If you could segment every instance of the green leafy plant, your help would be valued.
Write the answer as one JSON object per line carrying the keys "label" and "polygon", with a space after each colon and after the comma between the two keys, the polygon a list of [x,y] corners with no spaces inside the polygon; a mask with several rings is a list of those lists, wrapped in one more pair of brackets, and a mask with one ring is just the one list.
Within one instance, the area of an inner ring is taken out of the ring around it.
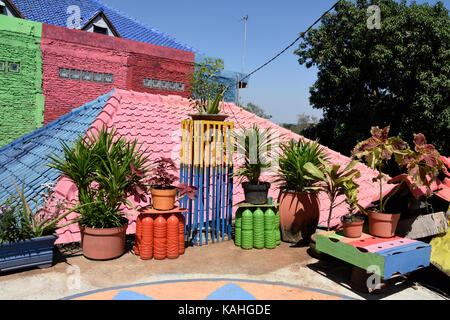
{"label": "green leafy plant", "polygon": [[218,82],[218,76],[223,68],[224,70],[223,60],[219,59],[206,58],[200,64],[194,64],[194,72],[190,73],[190,77],[189,81],[191,89],[190,101],[192,106],[201,114],[219,114],[221,110],[220,103],[228,89],[226,87]]}
{"label": "green leafy plant", "polygon": [[252,128],[245,130],[243,129],[239,132],[233,132],[232,135],[235,142],[234,146],[236,151],[242,158],[244,163],[234,174],[235,177],[240,177],[242,181],[245,177],[250,184],[260,184],[260,176],[264,170],[271,168],[271,161],[275,153],[275,147],[274,145],[276,138],[270,131],[268,128],[261,130],[255,123]]}
{"label": "green leafy plant", "polygon": [[362,216],[358,216],[351,214],[349,214],[341,217],[341,221],[347,223],[357,222],[364,221],[364,218]]}
{"label": "green leafy plant", "polygon": [[19,203],[14,196],[10,196],[0,207],[0,243],[11,242],[17,242],[22,240],[29,239],[34,237],[31,226],[22,214],[23,210]]}
{"label": "green leafy plant", "polygon": [[330,200],[329,212],[327,224],[327,229],[330,230],[330,224],[332,216],[332,212],[335,207],[342,203],[336,203],[338,197],[346,192],[352,198],[355,190],[353,187],[357,185],[352,180],[361,176],[361,174],[357,169],[353,169],[357,162],[358,161],[351,161],[342,171],[340,165],[334,165],[330,166],[326,161],[319,159],[322,166],[320,168],[309,162],[304,165],[304,168],[309,175],[305,178],[317,181],[316,185],[319,191],[326,192]]}
{"label": "green leafy plant", "polygon": [[298,142],[293,139],[288,142],[280,145],[281,151],[279,161],[279,167],[276,182],[281,182],[281,188],[287,191],[304,192],[318,191],[320,188],[313,185],[317,182],[321,180],[308,174],[305,166],[308,162],[316,166],[319,170],[323,170],[323,164],[321,160],[326,160],[327,157],[317,140],[313,142],[308,142],[300,139]]}
{"label": "green leafy plant", "polygon": [[[61,225],[57,224],[71,213],[82,208],[78,206],[68,209],[69,204],[67,201],[59,199],[55,200],[53,187],[49,184],[43,185],[44,190],[40,198],[27,200],[24,195],[24,190],[25,180],[20,189],[12,177],[11,179],[17,191],[17,195],[11,195],[0,207],[0,242],[14,242],[53,234],[58,228],[62,228],[72,223],[72,222]],[[34,202],[34,209],[33,211],[30,202]]]}
{"label": "green leafy plant", "polygon": [[[349,180],[345,182],[344,181],[344,186],[345,202],[348,206],[348,209],[349,215],[354,215],[356,212],[358,205],[358,201],[359,185],[352,179]],[[357,178],[357,176],[354,177]]]}
{"label": "green leafy plant", "polygon": [[127,220],[121,210],[121,206],[126,205],[133,206],[128,197],[132,195],[136,202],[147,201],[147,187],[144,182],[150,168],[147,149],[143,150],[137,144],[137,140],[130,142],[124,137],[120,136],[114,128],[110,129],[103,127],[102,129],[88,132],[87,137],[80,137],[70,145],[62,142],[63,155],[48,155],[51,162],[47,165],[71,179],[78,189],[79,204],[84,205],[78,212],[82,216],[78,221],[81,225],[93,228],[110,228],[122,226]]}

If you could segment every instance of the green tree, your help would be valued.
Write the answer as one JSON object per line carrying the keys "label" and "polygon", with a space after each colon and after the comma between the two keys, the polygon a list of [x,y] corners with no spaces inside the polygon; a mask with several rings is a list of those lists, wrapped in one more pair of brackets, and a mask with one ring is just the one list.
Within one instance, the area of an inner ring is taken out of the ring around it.
{"label": "green tree", "polygon": [[[434,144],[441,154],[450,155],[450,33],[449,12],[440,1],[431,6],[427,4],[419,5],[413,2],[409,5],[404,1],[398,2],[391,0],[366,0],[348,1],[344,0],[339,3],[334,11],[324,17],[320,26],[310,31],[295,52],[299,59],[299,63],[309,68],[313,66],[318,68],[317,80],[310,89],[310,103],[315,108],[323,110],[323,117],[310,135],[317,136],[323,144],[348,155],[357,142],[362,141],[372,126],[384,127],[390,125],[391,133],[411,143],[415,133],[421,132],[426,135],[429,142]],[[367,11],[369,5],[378,5],[381,13],[381,29],[369,28],[367,23],[373,13]]]}
{"label": "green tree", "polygon": [[190,89],[191,91],[189,99],[192,106],[193,106],[200,112],[204,112],[212,114],[217,114],[220,110],[220,101],[228,89],[219,81],[219,76],[224,67],[224,63],[222,59],[205,58],[201,63],[193,63],[194,67],[194,72],[188,72]]}
{"label": "green tree", "polygon": [[280,124],[281,126],[298,134],[303,135],[308,138],[313,139],[315,139],[309,135],[309,130],[317,125],[318,121],[318,118],[314,116],[308,115],[304,113],[297,115],[297,123],[284,123]]}
{"label": "green tree", "polygon": [[270,119],[273,117],[270,115],[265,113],[265,112],[262,108],[257,105],[250,102],[248,103],[247,103],[246,107],[242,106],[241,107],[245,110],[255,114],[256,115],[262,118],[266,119]]}

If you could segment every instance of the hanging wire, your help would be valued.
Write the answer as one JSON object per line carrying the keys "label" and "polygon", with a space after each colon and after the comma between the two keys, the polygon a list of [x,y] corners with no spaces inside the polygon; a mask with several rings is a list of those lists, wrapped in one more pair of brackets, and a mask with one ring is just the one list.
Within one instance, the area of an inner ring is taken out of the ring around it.
{"label": "hanging wire", "polygon": [[[233,86],[238,86],[240,81],[241,82],[260,70],[275,60],[289,49],[296,43],[306,35],[316,24],[322,20],[322,18],[335,8],[342,0],[337,0],[331,8],[326,11],[312,24],[293,41],[285,48],[272,58],[257,68],[241,79],[237,82],[230,84],[226,87],[226,90],[230,89],[232,85]],[[230,110],[238,123],[239,127],[243,128],[240,124],[236,116],[231,107],[229,107]]]}

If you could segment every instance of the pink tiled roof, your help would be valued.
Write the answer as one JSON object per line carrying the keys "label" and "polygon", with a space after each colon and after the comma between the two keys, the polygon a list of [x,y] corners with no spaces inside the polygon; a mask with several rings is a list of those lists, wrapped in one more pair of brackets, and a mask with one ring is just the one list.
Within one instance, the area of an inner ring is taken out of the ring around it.
{"label": "pink tiled roof", "polygon": [[[110,127],[114,126],[120,134],[130,139],[136,139],[143,144],[144,148],[149,147],[151,160],[155,160],[161,156],[172,157],[179,165],[179,155],[181,143],[181,121],[189,119],[188,114],[195,113],[187,99],[177,96],[165,96],[121,90],[115,90],[96,119],[92,124],[91,128],[95,127],[99,128],[104,125]],[[235,123],[235,128],[249,128],[255,123],[261,128],[270,128],[279,131],[283,136],[282,140],[297,139],[304,138],[265,119],[259,117],[238,107],[232,103],[225,103],[222,112],[230,116],[227,120]],[[377,173],[361,163],[355,167],[361,171],[362,177],[356,181],[360,184],[359,202],[363,206],[367,206],[378,198],[378,185],[373,184],[372,179]],[[76,200],[76,188],[67,178],[59,178],[55,189],[58,195],[69,200]],[[57,230],[60,236],[56,243],[80,242],[79,228],[75,223],[67,227]],[[326,152],[334,164],[346,165],[350,162],[349,158],[324,146]],[[319,224],[326,225],[329,200],[325,194],[320,194],[321,214]],[[338,225],[340,217],[348,212],[345,204],[341,204],[334,210],[331,222],[332,226]],[[237,203],[244,199],[243,190],[235,180],[233,202]],[[129,208],[123,208],[129,215],[130,224],[127,233],[135,233],[134,219],[138,214]],[[268,194],[276,200],[279,192],[274,184]],[[393,186],[385,184],[386,194]]]}

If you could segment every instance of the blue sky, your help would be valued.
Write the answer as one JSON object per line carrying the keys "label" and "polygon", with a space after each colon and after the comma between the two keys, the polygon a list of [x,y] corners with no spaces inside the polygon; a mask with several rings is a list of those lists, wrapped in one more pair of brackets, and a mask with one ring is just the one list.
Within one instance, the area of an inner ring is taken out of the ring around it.
{"label": "blue sky", "polygon": [[[245,72],[251,72],[281,51],[322,14],[334,4],[335,0],[283,0],[279,1],[259,0],[229,0],[225,2],[214,0],[173,0],[169,1],[117,0],[101,0],[109,5],[197,49],[205,55],[224,59],[226,70],[241,71],[244,33],[244,24],[238,20],[248,14]],[[316,80],[317,69],[299,65],[293,52],[299,46],[296,44],[276,60],[252,76],[248,88],[241,90],[241,99],[244,104],[251,102],[259,106],[273,116],[272,121],[277,123],[286,122],[295,123],[298,114],[304,113],[321,118],[322,111],[314,109],[309,105],[309,88]],[[415,2],[435,4],[435,0]],[[450,0],[442,1],[450,9]]]}

